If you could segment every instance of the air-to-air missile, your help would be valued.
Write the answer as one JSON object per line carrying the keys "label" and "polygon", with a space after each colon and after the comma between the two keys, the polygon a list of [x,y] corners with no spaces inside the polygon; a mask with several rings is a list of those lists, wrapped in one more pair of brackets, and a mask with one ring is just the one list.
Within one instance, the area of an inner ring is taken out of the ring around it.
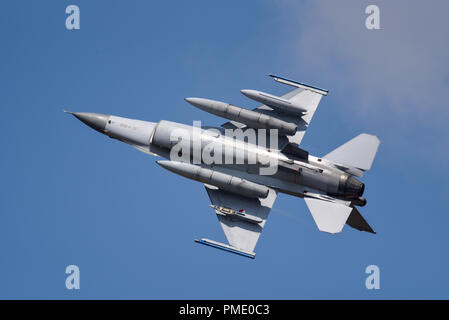
{"label": "air-to-air missile", "polygon": [[259,102],[284,112],[291,113],[291,114],[306,113],[308,109],[299,103],[296,103],[270,94],[255,90],[245,89],[247,90],[241,90],[242,94],[251,99]]}
{"label": "air-to-air missile", "polygon": [[238,219],[246,221],[251,223],[258,224],[262,222],[263,220],[257,217],[250,215],[246,214],[246,212],[244,209],[236,210],[234,209],[221,206],[214,205],[210,205],[210,207],[214,209],[217,215],[221,215],[226,217]]}

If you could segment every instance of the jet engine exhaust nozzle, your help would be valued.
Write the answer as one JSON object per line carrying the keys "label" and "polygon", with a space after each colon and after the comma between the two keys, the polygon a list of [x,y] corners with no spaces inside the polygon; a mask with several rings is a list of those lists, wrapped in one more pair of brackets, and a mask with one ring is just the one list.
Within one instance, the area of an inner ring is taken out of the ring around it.
{"label": "jet engine exhaust nozzle", "polygon": [[339,190],[343,195],[345,198],[350,199],[354,199],[358,198],[362,196],[364,192],[365,185],[361,182],[355,178],[351,176],[342,176],[341,180],[340,178]]}

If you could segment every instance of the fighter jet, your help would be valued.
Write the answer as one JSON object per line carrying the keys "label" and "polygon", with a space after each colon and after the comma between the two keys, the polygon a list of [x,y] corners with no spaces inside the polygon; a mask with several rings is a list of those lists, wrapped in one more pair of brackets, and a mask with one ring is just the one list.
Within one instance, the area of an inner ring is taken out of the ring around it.
{"label": "fighter jet", "polygon": [[322,157],[313,156],[299,146],[322,97],[327,95],[329,91],[271,74],[272,79],[280,83],[294,88],[281,97],[255,90],[240,90],[244,96],[263,104],[252,110],[227,103],[203,98],[185,98],[187,102],[204,111],[229,120],[219,127],[211,127],[183,124],[162,120],[156,123],[103,114],[67,111],[96,131],[127,144],[142,152],[162,158],[157,162],[161,167],[184,177],[203,183],[211,202],[211,207],[221,225],[228,243],[221,243],[204,237],[194,242],[255,259],[255,247],[279,192],[304,199],[319,230],[333,234],[341,232],[345,224],[361,231],[376,233],[362,216],[357,207],[366,205],[366,200],[363,196],[365,185],[359,180],[366,171],[370,170],[380,142],[376,136],[364,133],[359,135]]}

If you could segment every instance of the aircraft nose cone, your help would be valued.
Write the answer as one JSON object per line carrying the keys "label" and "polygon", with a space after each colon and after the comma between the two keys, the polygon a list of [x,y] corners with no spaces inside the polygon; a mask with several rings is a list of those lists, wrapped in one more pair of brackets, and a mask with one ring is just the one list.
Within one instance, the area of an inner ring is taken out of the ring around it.
{"label": "aircraft nose cone", "polygon": [[105,133],[105,128],[110,116],[110,115],[101,114],[97,113],[79,112],[77,113],[64,111],[67,113],[69,113],[73,115],[78,119],[93,129],[100,132],[101,133]]}

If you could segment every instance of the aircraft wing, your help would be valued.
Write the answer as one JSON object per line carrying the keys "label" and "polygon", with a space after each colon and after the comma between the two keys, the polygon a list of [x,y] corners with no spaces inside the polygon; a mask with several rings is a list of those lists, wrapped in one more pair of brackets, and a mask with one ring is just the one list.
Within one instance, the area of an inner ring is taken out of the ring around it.
{"label": "aircraft wing", "polygon": [[267,197],[263,199],[251,199],[237,194],[224,191],[209,185],[205,185],[207,191],[212,204],[211,206],[214,210],[224,232],[229,245],[206,239],[196,240],[197,242],[252,258],[255,257],[254,249],[256,245],[274,202],[277,196],[277,191],[271,189]]}
{"label": "aircraft wing", "polygon": [[[305,107],[307,109],[306,113],[297,112],[298,114],[285,113],[277,111],[277,110],[266,105],[262,105],[252,110],[269,115],[288,122],[295,123],[298,127],[294,136],[287,136],[290,143],[300,144],[318,106],[323,95],[327,95],[328,92],[325,90],[306,85],[298,82],[270,74],[270,76],[274,78],[275,81],[295,87],[295,89],[281,96],[282,98]],[[231,121],[221,125],[226,128],[242,128],[247,127],[243,124],[235,121]]]}

